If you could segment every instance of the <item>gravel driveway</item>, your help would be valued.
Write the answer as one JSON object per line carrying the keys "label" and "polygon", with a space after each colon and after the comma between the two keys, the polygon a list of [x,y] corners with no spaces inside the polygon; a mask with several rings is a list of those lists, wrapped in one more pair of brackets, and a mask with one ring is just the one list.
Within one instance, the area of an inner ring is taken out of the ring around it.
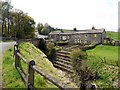
{"label": "gravel driveway", "polygon": [[0,90],[2,87],[2,55],[4,52],[6,50],[11,46],[15,44],[15,42],[0,42]]}

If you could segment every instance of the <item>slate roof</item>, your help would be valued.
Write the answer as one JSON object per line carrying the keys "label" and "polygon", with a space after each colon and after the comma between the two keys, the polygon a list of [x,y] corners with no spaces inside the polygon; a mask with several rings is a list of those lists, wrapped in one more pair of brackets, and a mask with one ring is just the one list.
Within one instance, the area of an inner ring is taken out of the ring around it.
{"label": "slate roof", "polygon": [[67,30],[63,32],[59,31],[55,31],[50,33],[51,35],[56,34],[77,34],[81,33],[85,34],[90,33],[88,34],[92,33],[90,34],[95,33],[102,33],[106,30],[103,28],[99,29],[97,29],[91,30],[93,29],[80,30],[75,31],[73,30],[68,30],[67,32]]}

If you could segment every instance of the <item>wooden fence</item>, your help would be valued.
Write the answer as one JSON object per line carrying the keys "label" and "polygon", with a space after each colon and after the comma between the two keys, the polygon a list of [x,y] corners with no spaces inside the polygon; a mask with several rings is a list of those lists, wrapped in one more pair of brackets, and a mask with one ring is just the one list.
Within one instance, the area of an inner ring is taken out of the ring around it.
{"label": "wooden fence", "polygon": [[[34,90],[35,89],[34,86],[34,73],[36,72],[42,76],[44,77],[55,85],[59,88],[63,90],[69,89],[68,88],[68,86],[61,82],[57,80],[51,76],[47,74],[41,70],[40,71],[39,66],[38,68],[36,64],[35,66],[35,61],[34,60],[30,60],[30,61],[25,59],[20,53],[19,48],[18,50],[18,45],[16,45],[18,44],[14,45],[14,54],[15,66],[22,78],[26,85],[26,88],[29,90]],[[20,67],[20,60],[21,60],[25,61],[23,62],[27,64],[27,73],[26,75]]]}

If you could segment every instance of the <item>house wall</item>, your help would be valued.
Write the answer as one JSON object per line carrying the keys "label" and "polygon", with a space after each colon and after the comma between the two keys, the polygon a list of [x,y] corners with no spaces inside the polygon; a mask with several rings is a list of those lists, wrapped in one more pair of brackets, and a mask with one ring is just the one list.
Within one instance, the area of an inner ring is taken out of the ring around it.
{"label": "house wall", "polygon": [[103,34],[99,34],[93,33],[95,34],[88,33],[90,34],[78,34],[74,35],[74,43],[77,43],[75,44],[79,43],[90,44],[94,42],[99,43],[103,42],[102,41],[102,37],[101,39],[102,35]]}
{"label": "house wall", "polygon": [[91,44],[93,42],[97,43],[101,43],[102,39],[101,36],[102,38],[102,34],[97,33],[99,34],[95,33],[93,35],[92,33],[90,38]]}
{"label": "house wall", "polygon": [[102,33],[77,33],[71,34],[73,33],[69,34],[64,34],[66,33],[62,34],[53,34],[49,35],[49,37],[52,41],[56,42],[57,41],[67,40],[70,44],[78,44],[79,43],[90,44],[94,42],[97,43],[102,43],[105,37],[106,37],[106,33],[104,32]]}
{"label": "house wall", "polygon": [[102,34],[102,43],[104,43],[104,38],[106,38],[106,33],[104,29],[104,32]]}

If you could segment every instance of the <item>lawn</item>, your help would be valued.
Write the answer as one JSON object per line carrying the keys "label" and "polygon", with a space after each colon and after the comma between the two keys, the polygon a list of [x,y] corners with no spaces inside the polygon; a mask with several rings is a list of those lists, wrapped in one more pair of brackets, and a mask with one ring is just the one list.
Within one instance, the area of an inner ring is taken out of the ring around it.
{"label": "lawn", "polygon": [[118,46],[110,46],[100,45],[95,48],[91,50],[87,50],[88,58],[87,62],[88,66],[92,68],[93,69],[98,72],[99,75],[99,79],[92,81],[96,83],[99,88],[113,88],[113,87],[117,88],[118,72]]}

